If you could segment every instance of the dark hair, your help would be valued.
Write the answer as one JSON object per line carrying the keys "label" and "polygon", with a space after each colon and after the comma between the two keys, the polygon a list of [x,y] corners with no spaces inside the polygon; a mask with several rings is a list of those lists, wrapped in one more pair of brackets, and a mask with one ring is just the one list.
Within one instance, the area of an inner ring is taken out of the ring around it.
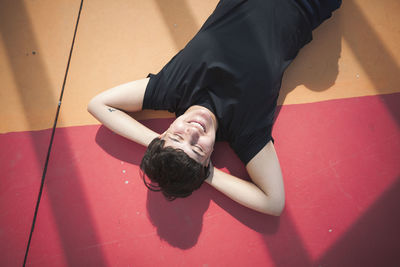
{"label": "dark hair", "polygon": [[[144,183],[149,190],[154,191],[161,191],[168,200],[173,200],[179,197],[183,198],[192,194],[192,192],[200,187],[209,174],[209,166],[206,167],[196,161],[187,155],[183,150],[170,147],[164,147],[165,141],[157,137],[150,143],[142,160],[140,166]],[[152,183],[147,183],[145,175],[150,179]]]}

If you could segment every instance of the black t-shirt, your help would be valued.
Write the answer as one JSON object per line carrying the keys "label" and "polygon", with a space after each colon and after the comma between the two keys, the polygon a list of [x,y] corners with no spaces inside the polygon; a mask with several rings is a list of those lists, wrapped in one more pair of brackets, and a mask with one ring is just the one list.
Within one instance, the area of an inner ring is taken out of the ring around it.
{"label": "black t-shirt", "polygon": [[302,9],[309,20],[312,28],[313,29],[317,28],[320,24],[331,16],[333,11],[339,8],[342,4],[342,0],[294,0]]}
{"label": "black t-shirt", "polygon": [[245,165],[272,139],[271,134],[278,95],[284,70],[298,53],[299,49],[312,39],[311,26],[304,13],[293,0],[221,0],[214,11],[191,41],[181,50],[155,75],[150,73],[143,103],[143,109],[167,110],[181,116],[191,105],[199,105],[207,108],[214,113],[218,121],[217,140],[227,141]]}

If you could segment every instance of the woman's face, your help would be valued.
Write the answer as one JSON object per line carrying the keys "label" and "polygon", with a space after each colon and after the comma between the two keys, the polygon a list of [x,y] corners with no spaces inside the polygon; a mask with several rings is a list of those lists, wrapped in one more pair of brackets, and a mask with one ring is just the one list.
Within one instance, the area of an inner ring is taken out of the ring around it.
{"label": "woman's face", "polygon": [[191,106],[184,114],[177,118],[161,136],[162,139],[165,140],[165,146],[183,150],[187,155],[203,165],[207,166],[209,162],[211,154],[212,154],[215,141],[215,137],[217,128],[217,122],[213,113],[204,107],[198,106]]}

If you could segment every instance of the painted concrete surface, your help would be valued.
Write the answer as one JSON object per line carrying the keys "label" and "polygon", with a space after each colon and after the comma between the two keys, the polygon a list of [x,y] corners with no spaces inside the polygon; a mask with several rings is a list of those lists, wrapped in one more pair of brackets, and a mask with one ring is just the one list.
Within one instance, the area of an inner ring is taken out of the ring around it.
{"label": "painted concrete surface", "polygon": [[[284,213],[278,218],[254,212],[235,203],[206,184],[189,198],[168,202],[161,194],[148,191],[141,179],[138,166],[145,149],[113,133],[102,126],[85,126],[60,128],[57,132],[37,222],[28,259],[29,266],[286,266],[397,266],[400,262],[397,256],[400,218],[397,208],[400,198],[400,134],[397,122],[386,107],[398,105],[400,93],[390,95],[358,97],[307,104],[285,105],[280,111],[273,132],[285,182],[286,206]],[[226,143],[219,143],[212,159],[216,167],[248,180],[244,167]],[[172,119],[158,119],[144,122],[159,133],[167,128]],[[400,118],[400,111],[394,117]]]}
{"label": "painted concrete surface", "polygon": [[[395,253],[399,247],[394,237],[398,236],[399,215],[396,211],[400,193],[399,181],[400,63],[400,3],[395,0],[376,1],[347,0],[335,15],[314,32],[314,40],[302,50],[285,74],[279,101],[281,107],[274,130],[275,146],[282,165],[287,195],[287,208],[280,218],[264,216],[241,207],[205,185],[189,199],[168,203],[160,196],[147,191],[138,177],[138,164],[144,149],[121,138],[102,127],[86,112],[87,102],[97,93],[122,83],[143,78],[150,72],[155,73],[188,42],[215,8],[217,0],[119,1],[84,1],[48,168],[36,226],[28,259],[28,266],[246,266],[400,266]],[[0,0],[0,103],[3,108],[0,117],[0,262],[0,266],[20,266],[23,261],[50,139],[52,127],[63,82],[79,9],[81,1],[18,1]],[[218,144],[214,158],[216,166],[246,179],[244,168],[226,144]],[[163,112],[143,112],[134,116],[141,119],[168,117],[144,122],[160,131],[170,122],[171,114]]]}
{"label": "painted concrete surface", "polygon": [[73,35],[80,3],[78,0],[68,1],[58,1],[40,0],[36,1],[8,0],[0,0],[0,9],[0,104],[3,110],[0,114],[0,133],[19,131],[36,130],[52,128],[56,110],[65,74],[66,65],[71,47]]}
{"label": "painted concrete surface", "polygon": [[52,1],[42,0],[36,1],[0,0],[0,105],[2,109],[0,113],[0,252],[0,266],[21,266],[23,262],[39,190],[51,134],[50,129],[39,132],[32,131],[51,128],[53,124],[61,86],[64,78],[65,70],[80,2],[76,1]]}
{"label": "painted concrete surface", "polygon": [[[120,0],[111,2],[91,1],[84,2],[70,69],[66,82],[59,127],[93,124],[99,123],[86,112],[86,105],[93,96],[102,91],[126,82],[144,78],[149,72],[156,73],[195,35],[217,4],[218,0],[197,1],[193,0],[155,1],[136,1]],[[374,1],[344,1],[342,8],[314,32],[314,40],[302,50],[285,75],[278,104],[308,103],[332,99],[399,92],[400,33],[399,2],[395,0],[380,1],[378,6]],[[6,109],[0,116],[0,132],[6,132],[47,129],[51,127],[58,102],[80,2],[16,1],[2,0],[2,12],[0,55],[2,90],[1,105]],[[153,118],[161,115],[150,112],[140,118]],[[172,117],[166,113],[160,113],[165,117]]]}

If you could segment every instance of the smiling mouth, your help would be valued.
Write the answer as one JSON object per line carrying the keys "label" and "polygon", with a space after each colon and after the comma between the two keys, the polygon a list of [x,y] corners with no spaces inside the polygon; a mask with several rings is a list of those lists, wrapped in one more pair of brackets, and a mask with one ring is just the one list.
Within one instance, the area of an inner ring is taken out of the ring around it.
{"label": "smiling mouth", "polygon": [[204,132],[206,132],[206,128],[205,127],[202,123],[195,121],[191,121],[188,123],[199,126]]}

